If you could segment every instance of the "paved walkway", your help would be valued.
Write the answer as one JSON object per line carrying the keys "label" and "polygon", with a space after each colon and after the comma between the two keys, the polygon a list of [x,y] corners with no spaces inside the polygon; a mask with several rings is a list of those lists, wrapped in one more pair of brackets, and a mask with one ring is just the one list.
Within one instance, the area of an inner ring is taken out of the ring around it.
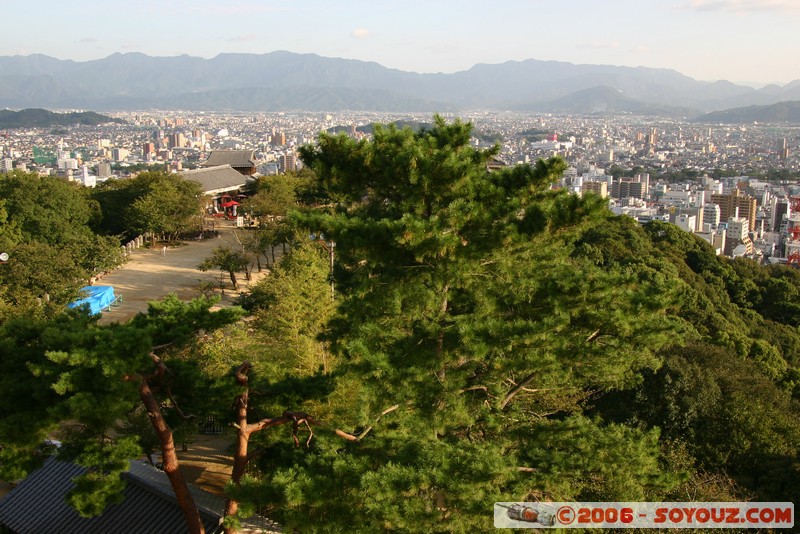
{"label": "paved walkway", "polygon": [[[188,242],[184,245],[163,249],[140,248],[133,251],[125,265],[95,281],[94,285],[110,285],[114,287],[116,295],[121,296],[121,302],[102,314],[100,323],[125,322],[140,312],[146,312],[148,301],[158,300],[170,293],[175,293],[181,300],[188,300],[201,295],[200,286],[201,282],[211,282],[218,288],[221,282],[225,284],[224,294],[220,306],[230,305],[238,293],[231,290],[231,284],[227,273],[222,273],[218,270],[203,272],[196,267],[220,245],[237,245],[233,232],[244,233],[248,230],[216,225],[220,236],[198,241]],[[252,281],[248,284],[243,273],[236,275],[241,290],[246,289],[266,274],[266,270],[261,273],[254,272]],[[220,295],[220,290],[216,289],[216,294]]]}

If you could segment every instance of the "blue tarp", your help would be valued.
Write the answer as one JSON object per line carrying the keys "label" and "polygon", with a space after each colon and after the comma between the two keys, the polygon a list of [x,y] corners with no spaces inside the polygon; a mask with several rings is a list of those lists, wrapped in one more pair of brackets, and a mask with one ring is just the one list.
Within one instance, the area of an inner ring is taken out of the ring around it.
{"label": "blue tarp", "polygon": [[109,307],[116,299],[113,286],[86,286],[81,289],[81,293],[87,296],[86,297],[68,304],[70,308],[76,308],[88,303],[92,315],[100,314],[102,310]]}

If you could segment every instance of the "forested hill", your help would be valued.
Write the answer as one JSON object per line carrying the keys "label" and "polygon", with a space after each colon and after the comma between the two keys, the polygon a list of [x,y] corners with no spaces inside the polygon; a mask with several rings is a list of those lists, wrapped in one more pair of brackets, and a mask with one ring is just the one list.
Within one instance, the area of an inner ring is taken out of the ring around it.
{"label": "forested hill", "polygon": [[9,110],[0,110],[0,128],[17,128],[81,125],[87,125],[91,126],[108,123],[116,123],[125,124],[124,120],[110,117],[90,111],[86,112],[55,113],[44,109],[33,108],[21,110],[17,112]]}
{"label": "forested hill", "polygon": [[671,450],[673,469],[692,464],[696,473],[680,486],[683,495],[702,495],[709,500],[752,497],[756,500],[783,499],[791,501],[800,498],[798,453],[800,445],[800,271],[784,266],[761,266],[749,260],[718,257],[706,242],[667,223],[652,222],[639,229],[623,218],[595,232],[586,242],[602,251],[603,262],[626,264],[633,262],[660,263],[659,269],[682,294],[671,314],[685,321],[675,344],[662,352],[659,370],[644,371],[636,388],[600,396],[590,411],[608,421],[645,428],[659,429],[661,444]]}
{"label": "forested hill", "polygon": [[711,123],[741,123],[764,122],[776,123],[779,122],[787,122],[796,123],[800,122],[800,101],[786,101],[768,105],[743,107],[713,112],[701,116],[696,119],[698,122]]}

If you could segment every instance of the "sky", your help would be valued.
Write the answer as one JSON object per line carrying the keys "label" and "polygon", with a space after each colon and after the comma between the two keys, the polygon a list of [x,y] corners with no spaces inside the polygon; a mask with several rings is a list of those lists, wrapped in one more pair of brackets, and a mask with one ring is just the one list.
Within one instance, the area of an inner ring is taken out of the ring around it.
{"label": "sky", "polygon": [[499,63],[529,59],[673,69],[699,80],[724,80],[756,84],[787,83],[800,77],[800,0],[364,0],[125,0],[0,0],[0,56],[40,54],[78,61],[97,59],[116,53],[139,52],[154,56],[187,55],[210,58],[222,53],[265,53],[278,50],[376,62],[386,67],[422,73],[462,71],[480,63]]}

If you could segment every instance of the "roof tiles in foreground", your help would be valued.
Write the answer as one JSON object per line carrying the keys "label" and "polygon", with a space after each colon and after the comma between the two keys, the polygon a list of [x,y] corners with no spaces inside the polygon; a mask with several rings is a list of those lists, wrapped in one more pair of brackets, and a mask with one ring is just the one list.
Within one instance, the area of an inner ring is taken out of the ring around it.
{"label": "roof tiles in foreground", "polygon": [[[164,473],[140,461],[132,461],[129,472],[123,475],[127,480],[123,503],[108,506],[101,516],[90,518],[81,517],[65,501],[65,494],[74,487],[73,479],[85,472],[85,468],[71,463],[59,461],[52,457],[47,459],[42,467],[31,474],[0,500],[0,531],[4,525],[14,534],[34,534],[62,532],[137,534],[188,533],[181,510],[178,505],[168,479]],[[221,519],[224,508],[224,499],[190,485],[190,489],[195,499],[207,534],[222,533]],[[276,524],[264,518],[256,516],[242,522],[243,531],[271,533],[282,531]]]}

